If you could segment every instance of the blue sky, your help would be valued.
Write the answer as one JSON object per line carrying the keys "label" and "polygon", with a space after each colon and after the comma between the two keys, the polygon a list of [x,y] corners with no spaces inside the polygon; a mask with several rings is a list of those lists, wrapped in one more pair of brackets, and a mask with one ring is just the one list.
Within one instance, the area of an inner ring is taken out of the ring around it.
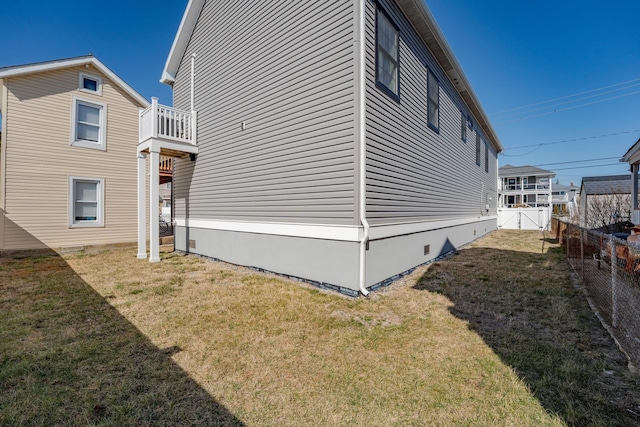
{"label": "blue sky", "polygon": [[[622,0],[606,3],[592,1],[562,0],[509,1],[501,0],[429,0],[428,4],[493,124],[505,149],[499,160],[501,165],[536,165],[556,172],[561,184],[580,183],[582,176],[625,174],[629,169],[617,161],[640,136],[640,38],[637,34],[637,18],[640,14],[640,1]],[[163,104],[171,104],[171,88],[158,82],[187,0],[111,0],[106,8],[96,8],[91,3],[76,1],[49,2],[36,0],[31,2],[7,1],[0,8],[0,19],[4,40],[0,48],[0,67],[84,55],[91,52],[145,97],[158,96]]]}

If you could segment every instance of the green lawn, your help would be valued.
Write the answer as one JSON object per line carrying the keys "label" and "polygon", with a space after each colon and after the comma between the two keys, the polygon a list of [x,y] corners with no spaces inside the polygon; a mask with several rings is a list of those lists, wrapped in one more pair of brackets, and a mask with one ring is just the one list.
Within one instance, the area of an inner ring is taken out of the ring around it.
{"label": "green lawn", "polygon": [[381,426],[441,425],[446,426],[640,425],[640,380],[626,369],[626,361],[597,321],[579,290],[574,289],[558,245],[546,243],[542,254],[542,236],[538,233],[500,231],[471,245],[449,259],[421,269],[387,289],[357,300],[319,291],[307,285],[197,257],[164,252],[158,265],[138,260],[134,249],[121,249],[90,254],[0,259],[0,425],[116,425]]}

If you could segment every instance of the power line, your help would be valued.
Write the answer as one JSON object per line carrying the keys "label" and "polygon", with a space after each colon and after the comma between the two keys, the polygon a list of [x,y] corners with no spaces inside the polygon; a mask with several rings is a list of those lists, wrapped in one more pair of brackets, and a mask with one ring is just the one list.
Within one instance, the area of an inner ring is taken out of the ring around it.
{"label": "power line", "polygon": [[634,79],[594,89],[560,97],[548,100],[509,109],[490,114],[490,116],[498,115],[504,113],[536,106],[565,99],[586,94],[591,93],[602,90],[635,82],[640,81],[640,78]]}
{"label": "power line", "polygon": [[621,157],[617,156],[619,157],[611,157],[599,158],[591,159],[579,160],[562,162],[550,163],[534,165],[532,165],[538,167],[541,166],[560,165],[567,164],[582,163],[589,162],[607,160],[619,159]]}
{"label": "power line", "polygon": [[580,166],[564,168],[554,168],[553,172],[560,170],[566,170],[581,169],[585,169],[599,167],[619,166],[622,164],[620,163],[609,163],[605,164],[593,165]]}
{"label": "power line", "polygon": [[632,95],[640,93],[640,91],[635,91],[630,93],[629,93],[596,101],[575,106],[565,108],[561,109],[557,109],[544,113],[534,115],[530,116],[525,116],[518,119],[508,121],[504,122],[499,122],[496,124],[508,124],[517,122],[522,120],[539,117],[559,112],[566,111],[574,109],[592,105],[608,101],[613,100]]}
{"label": "power line", "polygon": [[[533,112],[547,109],[552,108],[557,106],[569,104],[588,99],[594,98],[611,93],[617,92],[622,90],[626,90],[640,85],[640,82],[632,85],[621,88],[614,89],[609,91],[602,92],[583,97],[570,100],[547,106],[540,107],[526,110],[522,112],[518,112],[506,115],[496,120],[505,120],[511,117],[517,116],[519,115],[533,113]],[[621,95],[620,97],[634,94],[639,92],[631,92],[633,93],[625,94]],[[553,112],[559,111],[556,108]],[[575,106],[572,108],[576,108],[580,106]],[[584,105],[590,105],[589,103]]]}
{"label": "power line", "polygon": [[505,148],[504,147],[504,151],[524,148],[539,147],[550,145],[553,145],[565,143],[582,141],[590,139],[594,139],[614,136],[633,133],[636,132],[640,132],[640,129],[634,129],[636,130],[623,131],[607,134],[589,136],[571,139],[543,143],[527,145]]}

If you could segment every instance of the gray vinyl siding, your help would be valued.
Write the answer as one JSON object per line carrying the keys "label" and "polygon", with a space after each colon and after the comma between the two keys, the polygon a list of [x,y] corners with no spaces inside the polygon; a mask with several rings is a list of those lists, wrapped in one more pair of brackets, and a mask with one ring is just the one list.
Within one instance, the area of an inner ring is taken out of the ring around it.
{"label": "gray vinyl siding", "polygon": [[186,158],[176,162],[175,182],[176,218],[336,224],[356,224],[356,193],[354,129],[354,100],[353,1],[337,0],[329,2],[247,2],[207,1],[203,8],[177,74],[174,86],[174,106],[181,109],[190,109],[190,62],[192,54],[196,54],[195,108],[198,112],[198,138],[199,152],[195,163]]}
{"label": "gray vinyl siding", "polygon": [[[375,85],[376,41],[375,29],[376,3],[367,0],[367,41],[366,62],[367,84],[366,100],[367,170],[366,182],[367,186],[366,203],[367,217],[372,225],[410,221],[441,220],[477,217],[481,215],[487,200],[487,194],[491,197],[489,214],[496,215],[496,178],[497,156],[495,148],[489,143],[489,171],[485,172],[485,155],[484,142],[488,139],[482,134],[480,166],[476,165],[475,146],[477,127],[467,130],[467,143],[461,141],[460,110],[466,115],[470,113],[463,101],[403,15],[392,1],[380,0],[378,4],[385,9],[400,31],[400,102],[394,100]],[[440,82],[439,103],[440,110],[439,133],[428,127],[427,118],[427,66]]]}

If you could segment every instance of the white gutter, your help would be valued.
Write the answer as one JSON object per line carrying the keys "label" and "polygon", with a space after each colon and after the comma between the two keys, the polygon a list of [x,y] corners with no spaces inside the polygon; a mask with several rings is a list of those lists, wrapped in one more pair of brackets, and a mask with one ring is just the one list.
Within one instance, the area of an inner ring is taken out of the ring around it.
{"label": "white gutter", "polygon": [[369,242],[369,224],[366,218],[366,117],[365,109],[366,101],[366,28],[365,16],[366,10],[365,0],[355,0],[355,25],[354,32],[355,76],[355,108],[356,138],[359,148],[358,159],[359,217],[363,230],[360,242],[359,263],[359,291],[366,297],[370,292],[366,289],[366,253]]}

